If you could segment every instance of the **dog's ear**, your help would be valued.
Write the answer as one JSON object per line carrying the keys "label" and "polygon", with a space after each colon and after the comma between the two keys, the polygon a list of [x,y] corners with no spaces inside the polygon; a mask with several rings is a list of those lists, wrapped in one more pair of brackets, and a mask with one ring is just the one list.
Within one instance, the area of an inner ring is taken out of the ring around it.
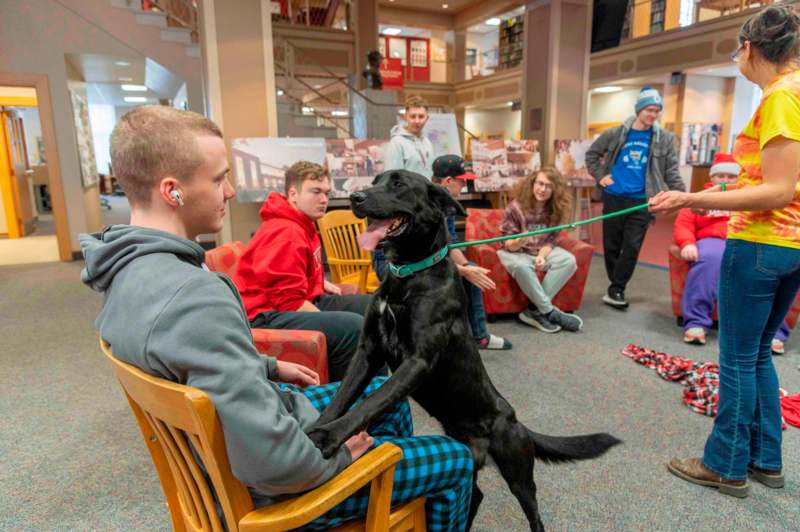
{"label": "dog's ear", "polygon": [[428,186],[428,195],[430,200],[435,204],[448,216],[456,214],[466,216],[466,212],[460,203],[454,199],[448,191],[442,186],[431,183]]}

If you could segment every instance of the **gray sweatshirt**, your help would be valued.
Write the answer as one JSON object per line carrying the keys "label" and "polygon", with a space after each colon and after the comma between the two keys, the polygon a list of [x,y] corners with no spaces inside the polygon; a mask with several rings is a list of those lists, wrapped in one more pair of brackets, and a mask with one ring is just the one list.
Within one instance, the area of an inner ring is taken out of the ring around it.
{"label": "gray sweatshirt", "polygon": [[433,147],[429,139],[423,136],[417,136],[410,133],[402,126],[398,125],[391,128],[391,139],[386,149],[384,160],[384,170],[392,170],[403,169],[417,173],[430,179],[432,175]]}
{"label": "gray sweatshirt", "polygon": [[344,445],[332,459],[325,460],[303,430],[320,416],[308,399],[300,393],[280,389],[271,379],[277,377],[277,362],[274,358],[261,356],[256,350],[236,287],[228,277],[204,269],[204,250],[196,243],[162,231],[125,225],[107,227],[102,233],[79,235],[86,265],[81,274],[82,282],[104,294],[104,304],[95,324],[102,338],[109,343],[116,357],[153,375],[201,389],[211,398],[222,424],[230,464],[235,477],[249,487],[257,505],[268,504],[278,495],[302,492],[324,483],[351,462],[350,453]]}

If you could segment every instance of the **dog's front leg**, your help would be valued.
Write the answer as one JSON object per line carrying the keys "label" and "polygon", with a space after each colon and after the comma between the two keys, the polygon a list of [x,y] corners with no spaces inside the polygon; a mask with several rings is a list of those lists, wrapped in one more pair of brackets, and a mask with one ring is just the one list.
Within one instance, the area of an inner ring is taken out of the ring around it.
{"label": "dog's front leg", "polygon": [[392,376],[379,388],[355,407],[342,416],[328,423],[315,425],[308,435],[322,451],[324,457],[331,457],[341,445],[352,435],[364,429],[391,407],[394,402],[405,398],[414,391],[426,375],[430,367],[429,362],[417,357],[413,357],[403,361]]}
{"label": "dog's front leg", "polygon": [[376,333],[371,330],[377,326],[371,312],[367,317],[356,352],[350,362],[339,389],[331,402],[317,421],[306,431],[310,434],[315,428],[329,423],[344,415],[347,411],[364,391],[372,379],[384,364],[383,358],[379,352],[379,348],[372,339]]}

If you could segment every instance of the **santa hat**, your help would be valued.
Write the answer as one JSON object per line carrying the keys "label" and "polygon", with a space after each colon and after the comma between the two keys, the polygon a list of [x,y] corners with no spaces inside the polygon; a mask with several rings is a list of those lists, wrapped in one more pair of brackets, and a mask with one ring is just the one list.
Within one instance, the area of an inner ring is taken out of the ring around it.
{"label": "santa hat", "polygon": [[716,153],[714,160],[709,172],[710,175],[721,174],[730,174],[738,176],[741,170],[740,166],[734,159],[733,155],[724,153]]}

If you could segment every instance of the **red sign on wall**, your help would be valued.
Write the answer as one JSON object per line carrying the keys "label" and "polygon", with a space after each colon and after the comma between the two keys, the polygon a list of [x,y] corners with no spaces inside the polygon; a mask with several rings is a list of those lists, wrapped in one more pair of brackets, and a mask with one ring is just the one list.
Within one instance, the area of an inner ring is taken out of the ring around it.
{"label": "red sign on wall", "polygon": [[403,90],[404,80],[402,62],[400,58],[385,58],[381,63],[380,70],[383,81],[383,90]]}

